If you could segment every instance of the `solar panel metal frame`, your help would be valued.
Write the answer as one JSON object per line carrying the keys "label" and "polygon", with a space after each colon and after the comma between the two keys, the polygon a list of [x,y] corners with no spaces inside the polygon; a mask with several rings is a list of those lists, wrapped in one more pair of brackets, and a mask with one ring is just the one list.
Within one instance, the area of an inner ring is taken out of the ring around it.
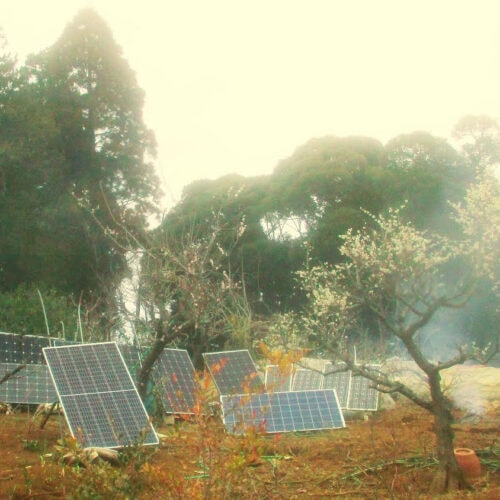
{"label": "solar panel metal frame", "polygon": [[[47,366],[42,364],[25,364],[24,367],[6,380],[0,386],[0,401],[7,403],[26,404],[33,404],[52,403],[58,401],[58,396],[54,386]],[[12,373],[17,368],[22,365],[18,363],[0,363],[0,379],[8,373]]]}
{"label": "solar panel metal frame", "polygon": [[120,448],[132,445],[158,445],[158,437],[152,425],[116,342],[103,342],[44,348],[43,352],[72,436],[84,447]]}
{"label": "solar panel metal frame", "polygon": [[195,376],[195,369],[187,350],[183,349],[165,348],[156,361],[153,367],[151,374],[156,388],[160,394],[165,413],[173,414],[182,414],[191,415],[195,413],[196,397],[196,392],[197,386]]}
{"label": "solar panel metal frame", "polygon": [[279,392],[286,392],[291,391],[291,386],[292,378],[291,373],[283,373],[280,369],[278,365],[267,365],[265,372],[265,385],[266,391]]}
{"label": "solar panel metal frame", "polygon": [[346,427],[342,411],[339,405],[335,390],[331,389],[314,390],[281,392],[250,395],[246,394],[221,396],[221,404],[223,415],[223,422],[227,430],[232,433],[241,434],[251,429],[256,429],[263,432],[271,433],[314,431],[341,428]]}
{"label": "solar panel metal frame", "polygon": [[[347,410],[377,411],[378,407],[378,402],[379,392],[375,388],[371,387],[374,383],[374,382],[360,375],[352,374],[348,405]],[[372,369],[376,369],[380,368],[380,365],[370,364],[372,365],[366,365],[367,368]]]}
{"label": "solar panel metal frame", "polygon": [[311,390],[318,390],[323,388],[323,373],[318,371],[305,368],[297,368],[293,376],[292,380],[291,389],[292,391]]}
{"label": "solar panel metal frame", "polygon": [[344,363],[336,363],[328,362],[324,367],[324,379],[323,388],[328,389],[335,389],[339,400],[339,403],[342,409],[347,409],[349,400],[352,376],[351,370],[337,371],[346,367]]}
{"label": "solar panel metal frame", "polygon": [[250,392],[259,392],[264,391],[265,387],[257,368],[248,350],[234,350],[230,351],[225,351],[206,353],[202,354],[208,370],[218,390],[221,395],[236,394],[243,393],[247,387]]}

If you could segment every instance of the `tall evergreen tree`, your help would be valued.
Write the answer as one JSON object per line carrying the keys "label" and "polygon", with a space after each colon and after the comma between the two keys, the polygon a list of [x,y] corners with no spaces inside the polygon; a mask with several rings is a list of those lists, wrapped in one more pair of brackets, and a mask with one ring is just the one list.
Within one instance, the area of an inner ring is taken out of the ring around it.
{"label": "tall evergreen tree", "polygon": [[46,249],[52,261],[51,271],[58,277],[53,285],[90,296],[109,299],[126,270],[125,250],[142,232],[147,224],[147,218],[155,209],[159,194],[159,185],[151,162],[155,154],[154,134],[145,126],[142,116],[144,94],[106,23],[90,8],[79,12],[52,47],[28,60],[29,80],[48,116],[52,117],[57,132],[52,144],[63,160],[57,169],[53,169],[46,183],[53,199],[40,208],[40,219],[44,225],[39,237],[51,241]]}
{"label": "tall evergreen tree", "polygon": [[64,294],[72,294],[93,305],[102,318],[110,318],[115,304],[115,290],[127,270],[126,252],[144,232],[149,215],[156,210],[160,187],[152,163],[155,153],[154,135],[144,124],[142,114],[144,94],[107,25],[92,9],[84,9],[78,13],[54,45],[41,53],[30,56],[25,65],[18,69],[14,58],[0,50],[0,218],[0,291],[11,292],[23,284],[48,287]]}

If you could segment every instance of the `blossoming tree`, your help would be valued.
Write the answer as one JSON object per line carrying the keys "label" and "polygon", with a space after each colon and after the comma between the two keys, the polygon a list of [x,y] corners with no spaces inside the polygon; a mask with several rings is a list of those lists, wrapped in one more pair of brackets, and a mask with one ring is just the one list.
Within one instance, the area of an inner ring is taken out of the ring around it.
{"label": "blossoming tree", "polygon": [[[439,469],[432,488],[437,492],[460,488],[465,484],[453,453],[452,406],[441,383],[441,371],[465,361],[475,350],[469,346],[461,346],[445,360],[435,361],[426,356],[418,340],[418,333],[433,320],[439,310],[463,308],[474,292],[474,285],[480,277],[488,276],[498,285],[498,257],[500,225],[499,185],[496,176],[483,177],[470,188],[464,203],[456,207],[457,221],[462,225],[464,237],[461,242],[456,242],[419,230],[404,220],[400,210],[392,210],[385,216],[370,216],[373,223],[357,232],[350,230],[344,235],[341,251],[347,260],[334,266],[322,265],[307,268],[300,273],[300,280],[309,300],[308,309],[301,319],[306,331],[321,343],[326,352],[344,360],[348,368],[372,381],[379,391],[401,394],[434,415]],[[427,395],[422,395],[388,372],[355,362],[346,343],[347,335],[358,328],[360,316],[368,310],[374,315],[388,333],[397,338],[425,375],[429,390]],[[454,273],[448,272],[452,266]]]}

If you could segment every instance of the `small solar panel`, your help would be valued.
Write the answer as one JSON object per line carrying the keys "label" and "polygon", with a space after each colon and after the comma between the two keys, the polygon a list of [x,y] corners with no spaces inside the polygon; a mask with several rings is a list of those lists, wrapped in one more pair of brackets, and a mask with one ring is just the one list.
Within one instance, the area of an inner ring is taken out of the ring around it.
{"label": "small solar panel", "polygon": [[265,383],[266,391],[271,392],[285,392],[291,390],[291,379],[292,381],[291,373],[284,373],[278,365],[267,365],[265,373]]}
{"label": "small solar panel", "polygon": [[293,376],[292,383],[292,391],[311,390],[317,390],[323,388],[323,373],[315,370],[311,370],[303,368],[297,368]]}
{"label": "small solar panel", "polygon": [[158,444],[158,438],[150,422],[146,411],[116,343],[112,342],[97,343],[44,348],[43,351],[72,435],[76,438],[82,446],[89,447],[117,448],[137,444]]}
{"label": "small solar panel", "polygon": [[[378,406],[378,391],[373,387],[374,383],[370,380],[360,375],[352,374],[348,405],[348,410],[357,410],[376,411]],[[367,368],[376,370],[380,368],[380,365],[367,365]]]}
{"label": "small solar panel", "polygon": [[[26,364],[25,367],[15,373],[0,385],[0,401],[8,403],[27,404],[33,404],[50,403],[58,401],[58,397],[48,370],[47,365],[33,364]],[[12,374],[15,369],[22,365],[18,363],[0,363],[0,380],[7,374]]]}
{"label": "small solar panel", "polygon": [[247,392],[259,392],[264,390],[264,385],[255,364],[252,359],[248,350],[235,350],[233,351],[228,351],[209,353],[204,353],[203,356],[205,363],[220,394],[239,394]]}
{"label": "small solar panel", "polygon": [[194,410],[196,401],[196,390],[195,369],[187,350],[179,349],[165,348],[153,366],[152,376],[156,389],[161,397],[163,406],[166,413],[177,414],[194,414]]}
{"label": "small solar panel", "polygon": [[334,389],[336,390],[339,402],[341,408],[346,409],[348,406],[351,383],[351,370],[345,370],[345,364],[339,363],[334,364],[329,362],[324,366],[324,377],[323,388],[328,389]]}
{"label": "small solar panel", "polygon": [[298,391],[267,393],[252,395],[221,395],[221,401],[224,424],[229,432],[239,434],[253,428],[269,433],[305,431],[340,428],[345,427],[344,418],[334,390],[312,390],[308,391]]}

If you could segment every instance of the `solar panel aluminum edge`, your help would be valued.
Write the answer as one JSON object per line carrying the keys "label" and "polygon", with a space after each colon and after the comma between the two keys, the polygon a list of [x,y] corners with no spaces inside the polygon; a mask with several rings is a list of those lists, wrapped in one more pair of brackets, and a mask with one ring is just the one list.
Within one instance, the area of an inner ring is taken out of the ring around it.
{"label": "solar panel aluminum edge", "polygon": [[[352,374],[348,406],[347,409],[354,410],[377,411],[378,407],[378,398],[379,394],[377,390],[373,387],[374,383],[370,380],[360,375]],[[371,364],[365,366],[369,369],[376,370],[380,368],[380,365]]]}
{"label": "solar panel aluminum edge", "polygon": [[[11,376],[0,385],[0,400],[7,403],[26,404],[31,404],[52,403],[58,401],[57,393],[55,389],[48,369],[46,365],[36,364],[26,364],[23,368],[19,370]],[[8,374],[12,374],[17,367],[24,366],[17,363],[0,363],[0,379]]]}
{"label": "solar panel aluminum edge", "polygon": [[232,351],[226,351],[207,353],[203,353],[203,358],[211,376],[220,394],[238,394],[244,392],[251,392],[249,393],[261,392],[264,388],[264,384],[258,372],[258,370],[248,350],[234,350]]}
{"label": "solar panel aluminum edge", "polygon": [[161,397],[165,412],[172,414],[194,414],[194,410],[196,402],[196,392],[197,386],[195,378],[195,369],[187,350],[181,349],[165,348],[153,366],[152,377],[158,392]]}
{"label": "solar panel aluminum edge", "polygon": [[292,391],[311,390],[317,390],[323,388],[323,373],[318,371],[304,368],[297,368],[293,376],[292,381]]}
{"label": "solar panel aluminum edge", "polygon": [[252,395],[221,395],[221,402],[224,425],[230,433],[241,434],[250,429],[256,429],[262,432],[271,433],[310,431],[341,428],[345,427],[344,417],[339,405],[335,390],[329,389],[268,393]]}
{"label": "solar panel aluminum edge", "polygon": [[133,445],[158,445],[158,438],[119,350],[115,342],[104,342],[44,348],[43,352],[72,436],[84,447],[120,448]]}
{"label": "solar panel aluminum edge", "polygon": [[291,390],[291,382],[292,380],[291,373],[284,373],[278,365],[267,365],[265,372],[265,387],[267,392],[286,392]]}
{"label": "solar panel aluminum edge", "polygon": [[349,400],[352,376],[351,370],[345,370],[345,363],[336,363],[328,362],[324,368],[324,379],[323,388],[328,389],[334,389],[336,390],[340,406],[343,409],[347,409]]}

